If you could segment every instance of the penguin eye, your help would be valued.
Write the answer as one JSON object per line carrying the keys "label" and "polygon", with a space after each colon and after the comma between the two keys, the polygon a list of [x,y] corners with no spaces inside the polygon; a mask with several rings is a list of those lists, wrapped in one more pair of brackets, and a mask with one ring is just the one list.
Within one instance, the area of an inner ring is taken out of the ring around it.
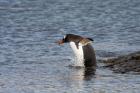
{"label": "penguin eye", "polygon": [[66,36],[64,36],[62,40],[65,42]]}
{"label": "penguin eye", "polygon": [[63,38],[64,40],[66,38],[66,34]]}
{"label": "penguin eye", "polygon": [[66,34],[63,38],[64,43],[65,42],[68,42],[67,38],[68,38]]}

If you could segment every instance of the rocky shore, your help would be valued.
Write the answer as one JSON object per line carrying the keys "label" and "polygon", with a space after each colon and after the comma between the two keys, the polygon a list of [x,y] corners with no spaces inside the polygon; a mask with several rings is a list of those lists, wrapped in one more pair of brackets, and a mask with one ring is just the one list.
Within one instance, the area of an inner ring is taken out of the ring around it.
{"label": "rocky shore", "polygon": [[104,67],[108,68],[112,70],[117,73],[126,73],[135,72],[139,74],[140,74],[140,51],[138,52],[132,53],[127,55],[121,56],[115,58],[111,58],[103,61],[104,65]]}

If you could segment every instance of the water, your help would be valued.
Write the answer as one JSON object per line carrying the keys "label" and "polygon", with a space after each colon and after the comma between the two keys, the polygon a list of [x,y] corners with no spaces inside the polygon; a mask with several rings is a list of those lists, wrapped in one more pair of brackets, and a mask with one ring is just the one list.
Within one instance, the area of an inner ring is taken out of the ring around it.
{"label": "water", "polygon": [[74,61],[72,52],[68,44],[61,46],[56,45],[55,41],[63,37],[64,33],[72,33],[92,37],[94,41],[93,45],[96,51],[97,59],[100,59],[117,56],[133,52],[140,50],[140,15],[140,1],[136,0],[97,0],[31,0],[0,0],[0,93],[139,93],[140,91],[140,75],[128,74],[117,74],[107,69],[101,68],[97,68],[96,74],[88,74],[88,72],[83,69],[70,68],[68,65],[71,65]]}

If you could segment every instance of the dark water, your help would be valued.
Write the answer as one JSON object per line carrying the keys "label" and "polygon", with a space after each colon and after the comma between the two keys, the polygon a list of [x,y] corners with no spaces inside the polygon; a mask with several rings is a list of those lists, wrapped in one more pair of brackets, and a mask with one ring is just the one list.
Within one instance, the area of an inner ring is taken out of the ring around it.
{"label": "dark water", "polygon": [[66,33],[72,33],[92,37],[95,41],[93,45],[96,51],[97,58],[100,59],[121,55],[140,50],[140,0],[0,0],[0,93],[140,93],[140,75],[128,74],[116,74],[107,69],[101,68],[97,68],[95,75],[93,74],[88,75],[87,71],[81,68],[82,69],[69,68],[68,65],[71,65],[74,61],[72,52],[69,45],[59,46],[54,43],[54,42],[62,37]]}

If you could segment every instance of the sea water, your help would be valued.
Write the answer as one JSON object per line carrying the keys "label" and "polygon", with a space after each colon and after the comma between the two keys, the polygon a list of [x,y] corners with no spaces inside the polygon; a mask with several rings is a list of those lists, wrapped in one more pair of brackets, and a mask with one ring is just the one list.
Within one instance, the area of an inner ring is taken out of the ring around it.
{"label": "sea water", "polygon": [[140,75],[128,74],[118,74],[114,73],[108,69],[102,68],[101,67],[97,68],[96,72],[90,73],[83,68],[78,69],[76,68],[70,68],[69,65],[73,64],[74,60],[74,56],[70,46],[66,44],[62,46],[58,46],[55,42],[60,39],[65,35],[63,34],[71,33],[89,37],[94,39],[93,46],[96,51],[97,60],[97,64],[99,64],[99,59],[114,57],[126,54],[140,50],[140,0],[0,0],[0,93],[140,93]]}

